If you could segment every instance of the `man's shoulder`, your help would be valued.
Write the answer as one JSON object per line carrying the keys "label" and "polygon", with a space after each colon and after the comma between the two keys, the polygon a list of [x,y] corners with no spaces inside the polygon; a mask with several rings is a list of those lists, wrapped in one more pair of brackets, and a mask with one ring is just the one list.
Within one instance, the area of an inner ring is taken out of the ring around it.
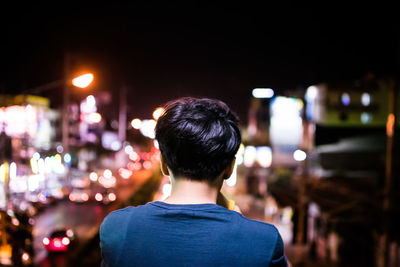
{"label": "man's shoulder", "polygon": [[273,224],[268,223],[247,218],[241,215],[241,225],[240,229],[242,238],[244,235],[246,238],[244,242],[250,242],[252,249],[255,249],[261,251],[261,253],[267,253],[272,261],[280,264],[272,266],[286,266],[284,253],[283,251],[284,247],[283,243],[282,238],[277,228]]}
{"label": "man's shoulder", "polygon": [[112,211],[104,218],[102,223],[101,226],[100,231],[105,230],[111,227],[114,228],[119,226],[117,225],[126,225],[128,220],[129,221],[131,217],[132,219],[132,215],[138,215],[142,210],[146,209],[145,205],[143,206],[138,206],[136,207],[130,206]]}
{"label": "man's shoulder", "polygon": [[147,207],[149,205],[140,205],[140,206],[133,207],[135,206],[130,206],[123,208],[115,210],[111,212],[104,218],[103,222],[107,222],[111,221],[116,222],[120,222],[122,218],[123,219],[126,221],[127,217],[133,216],[131,215],[143,212]]}
{"label": "man's shoulder", "polygon": [[129,206],[127,207],[115,210],[109,213],[106,217],[106,219],[116,219],[122,216],[124,217],[131,214],[136,208],[132,206]]}
{"label": "man's shoulder", "polygon": [[268,230],[275,231],[276,229],[276,227],[272,224],[266,222],[253,219],[251,219],[237,212],[234,212],[237,216],[243,225],[244,224],[253,227],[257,229],[259,228],[264,230]]}
{"label": "man's shoulder", "polygon": [[279,235],[277,228],[273,225],[269,223],[256,220],[252,219],[250,219],[240,214],[237,214],[238,219],[240,222],[240,229],[245,232],[252,233],[256,236],[261,237],[259,238],[277,239]]}

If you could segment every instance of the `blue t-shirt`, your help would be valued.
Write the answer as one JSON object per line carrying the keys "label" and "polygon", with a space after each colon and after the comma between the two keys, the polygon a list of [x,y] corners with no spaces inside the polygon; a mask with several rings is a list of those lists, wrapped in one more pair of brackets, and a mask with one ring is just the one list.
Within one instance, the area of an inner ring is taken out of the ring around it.
{"label": "blue t-shirt", "polygon": [[142,206],[134,207],[129,207],[112,212],[104,220],[100,229],[100,244],[102,252],[103,265],[108,266],[241,266],[287,266],[281,236],[273,225],[249,219],[236,212],[224,208],[215,204],[190,204],[184,205],[172,204],[156,201]]}

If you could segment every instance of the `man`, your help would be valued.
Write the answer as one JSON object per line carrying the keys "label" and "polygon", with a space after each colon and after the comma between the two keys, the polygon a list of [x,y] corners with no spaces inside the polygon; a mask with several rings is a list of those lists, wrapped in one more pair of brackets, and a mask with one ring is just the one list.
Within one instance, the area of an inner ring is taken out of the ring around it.
{"label": "man", "polygon": [[236,117],[222,101],[209,99],[181,98],[167,104],[164,113],[159,119],[156,126],[156,135],[161,153],[161,167],[163,174],[171,176],[172,194],[162,202],[157,201],[136,207],[129,207],[113,212],[106,217],[101,226],[100,235],[103,263],[107,266],[287,266],[281,236],[275,227],[269,224],[245,218],[239,213],[216,204],[223,181],[231,176],[237,151],[241,142],[241,135]]}

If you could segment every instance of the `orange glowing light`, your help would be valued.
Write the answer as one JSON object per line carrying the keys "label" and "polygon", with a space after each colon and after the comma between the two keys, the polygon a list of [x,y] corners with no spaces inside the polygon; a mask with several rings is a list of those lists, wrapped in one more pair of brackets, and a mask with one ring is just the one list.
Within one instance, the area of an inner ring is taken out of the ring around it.
{"label": "orange glowing light", "polygon": [[159,107],[155,109],[152,115],[154,116],[152,117],[156,120],[158,120],[159,117],[164,113],[165,109],[163,107]]}
{"label": "orange glowing light", "polygon": [[140,119],[136,118],[137,119],[133,119],[131,122],[131,126],[135,129],[140,129],[142,122]]}
{"label": "orange glowing light", "polygon": [[92,73],[88,73],[77,77],[72,80],[72,84],[77,87],[81,88],[85,88],[89,86],[92,82],[94,78],[94,75]]}
{"label": "orange glowing light", "polygon": [[30,257],[28,253],[26,252],[24,252],[21,257],[24,262],[28,261]]}
{"label": "orange glowing light", "polygon": [[93,112],[88,115],[88,119],[89,123],[99,123],[102,119],[102,118],[101,114],[96,112]]}
{"label": "orange glowing light", "polygon": [[388,115],[388,117],[386,127],[387,136],[392,137],[393,135],[394,126],[395,122],[395,115],[392,113]]}

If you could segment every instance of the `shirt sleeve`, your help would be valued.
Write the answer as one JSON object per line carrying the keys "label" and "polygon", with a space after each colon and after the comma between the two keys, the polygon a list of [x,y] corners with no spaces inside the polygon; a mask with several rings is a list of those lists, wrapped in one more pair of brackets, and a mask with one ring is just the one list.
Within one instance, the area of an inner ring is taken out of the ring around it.
{"label": "shirt sleeve", "polygon": [[272,256],[271,263],[270,267],[285,267],[289,266],[287,264],[286,258],[284,254],[284,245],[281,237],[278,231],[278,236],[274,251]]}

